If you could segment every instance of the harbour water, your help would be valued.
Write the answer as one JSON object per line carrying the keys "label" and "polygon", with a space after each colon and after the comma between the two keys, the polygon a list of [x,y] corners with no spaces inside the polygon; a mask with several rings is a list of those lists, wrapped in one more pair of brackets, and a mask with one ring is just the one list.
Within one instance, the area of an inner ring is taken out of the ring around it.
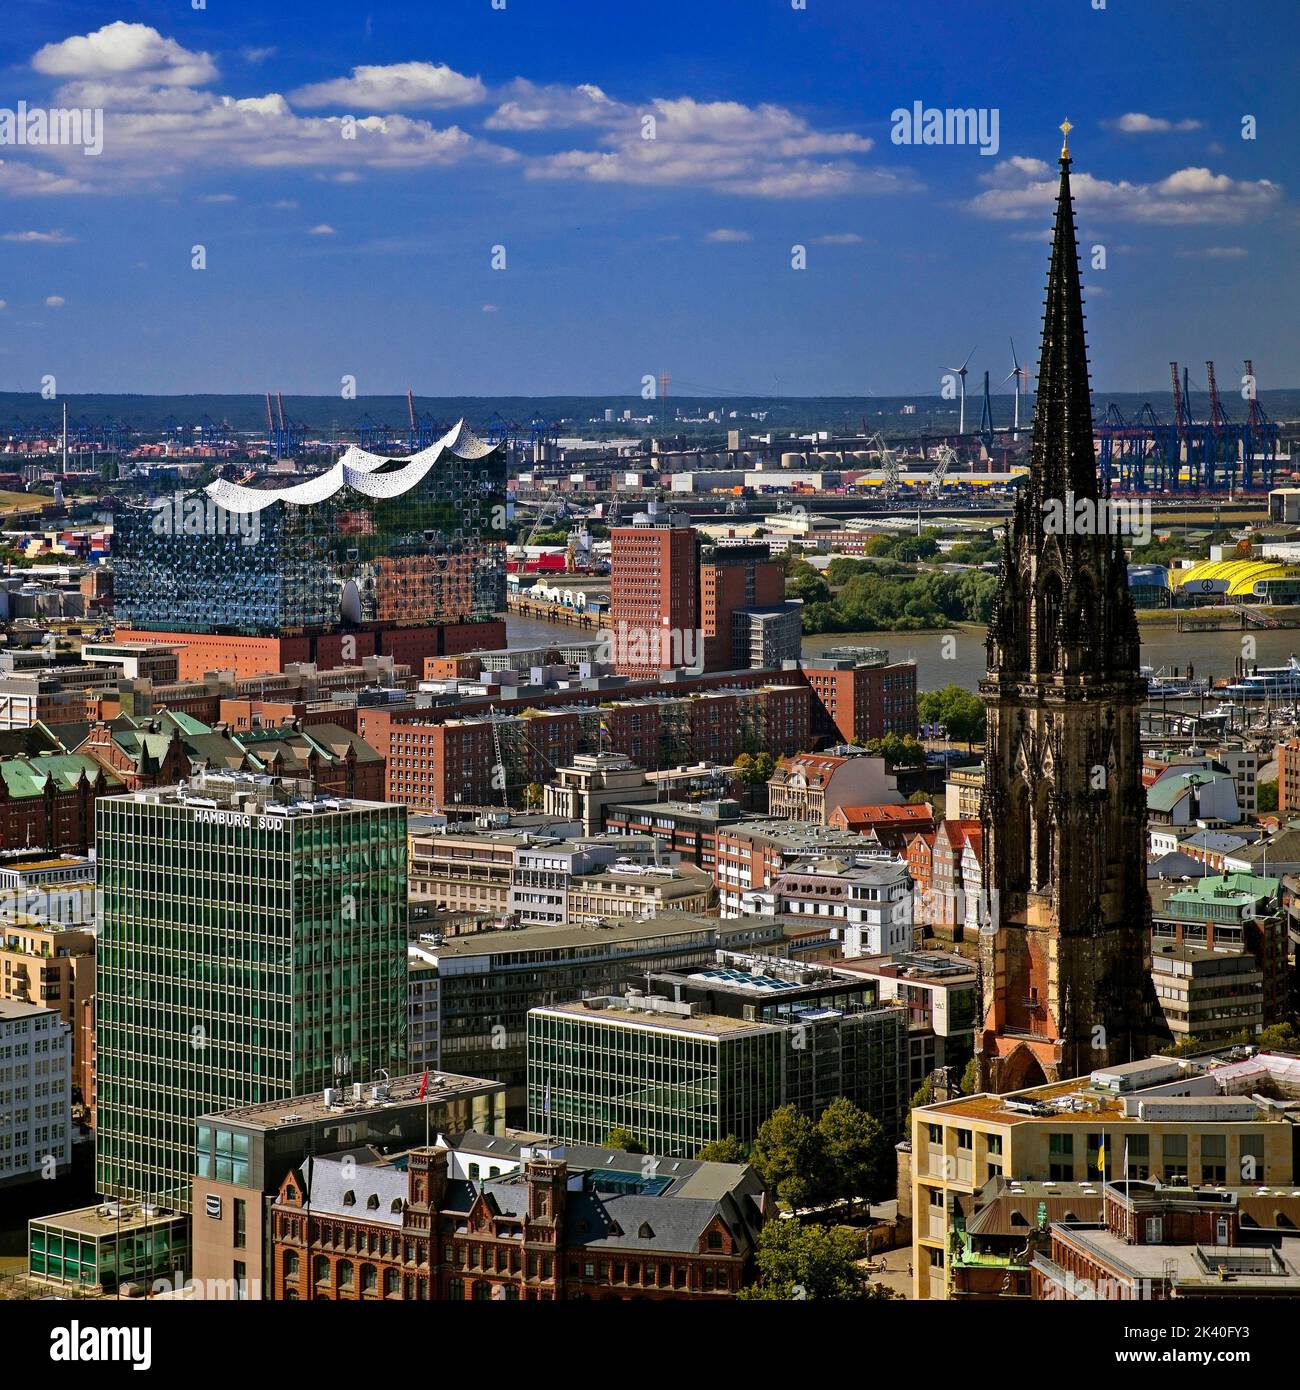
{"label": "harbour water", "polygon": [[[985,627],[968,625],[945,631],[912,633],[873,632],[820,634],[803,638],[803,652],[813,656],[835,646],[871,646],[885,649],[893,660],[916,660],[919,690],[935,689],[951,683],[974,690],[985,673]],[[1246,655],[1251,666],[1282,666],[1293,652],[1300,655],[1300,630],[1231,631],[1187,633],[1168,627],[1154,627],[1143,631],[1142,661],[1155,669],[1193,666],[1196,676],[1215,680],[1234,676],[1238,659]],[[575,641],[594,641],[594,633],[512,615],[506,620],[510,647],[535,646],[565,638]],[[1245,638],[1254,643],[1253,654],[1242,647]]]}

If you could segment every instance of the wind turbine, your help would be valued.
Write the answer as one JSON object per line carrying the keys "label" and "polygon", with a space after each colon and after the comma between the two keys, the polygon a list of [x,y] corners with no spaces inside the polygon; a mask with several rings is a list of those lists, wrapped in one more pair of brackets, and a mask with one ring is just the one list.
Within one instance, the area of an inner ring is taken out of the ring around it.
{"label": "wind turbine", "polygon": [[1015,395],[1013,429],[1012,435],[1013,441],[1018,440],[1018,433],[1020,425],[1020,406],[1022,381],[1027,379],[1027,368],[1022,368],[1017,359],[1014,348],[1014,340],[1010,339],[1013,364],[1013,369],[1003,380],[1002,384],[1014,378],[1015,382]]}
{"label": "wind turbine", "polygon": [[972,348],[966,359],[960,367],[949,367],[947,370],[956,374],[960,381],[960,401],[959,434],[964,435],[965,431],[966,383],[967,367],[976,348]]}

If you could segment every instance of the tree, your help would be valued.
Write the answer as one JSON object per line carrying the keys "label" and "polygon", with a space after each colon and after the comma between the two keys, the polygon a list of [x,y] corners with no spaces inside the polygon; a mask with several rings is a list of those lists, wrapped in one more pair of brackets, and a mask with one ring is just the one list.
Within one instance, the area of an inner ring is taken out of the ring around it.
{"label": "tree", "polygon": [[841,1301],[898,1297],[884,1285],[872,1285],[864,1269],[855,1262],[866,1253],[862,1234],[843,1228],[801,1224],[796,1221],[779,1219],[768,1222],[759,1236],[756,1253],[756,1281],[738,1295],[741,1299],[755,1301],[820,1299]]}
{"label": "tree", "polygon": [[1255,1042],[1261,1051],[1267,1050],[1300,1051],[1300,1036],[1294,1020],[1284,1022],[1268,1026],[1256,1037]]}
{"label": "tree", "polygon": [[775,770],[775,762],[768,752],[760,752],[756,754],[742,753],[736,757],[734,765],[737,769],[737,776],[743,785],[752,787],[767,784]]}
{"label": "tree", "polygon": [[1260,813],[1278,811],[1278,783],[1276,779],[1268,782],[1258,782],[1257,787],[1257,806]]}
{"label": "tree", "polygon": [[883,1198],[895,1189],[894,1151],[879,1121],[846,1097],[838,1097],[823,1111],[817,1126],[823,1142],[826,1160],[832,1176],[834,1194],[849,1200],[851,1210],[858,1201],[872,1202]]}
{"label": "tree", "polygon": [[934,1074],[930,1073],[912,1096],[909,1106],[909,1131],[910,1129],[910,1111],[929,1104],[934,1100]]}
{"label": "tree", "polygon": [[965,1095],[974,1095],[980,1090],[980,1075],[978,1058],[972,1057],[964,1070],[960,1085],[961,1092]]}
{"label": "tree", "polygon": [[644,1154],[646,1151],[644,1146],[630,1130],[620,1126],[615,1126],[608,1130],[604,1143],[604,1147],[633,1154]]}
{"label": "tree", "polygon": [[743,1164],[749,1162],[749,1148],[734,1135],[729,1135],[724,1138],[707,1143],[699,1150],[697,1157],[700,1161],[733,1164]]}
{"label": "tree", "polygon": [[544,798],[544,789],[541,784],[533,782],[528,784],[524,791],[524,799],[526,807],[535,808],[541,806]]}
{"label": "tree", "polygon": [[983,703],[978,696],[955,684],[950,684],[940,690],[923,693],[917,700],[918,717],[925,723],[939,723],[947,727],[949,739],[970,743],[985,738],[985,711]]}
{"label": "tree", "polygon": [[779,1200],[795,1210],[815,1205],[826,1198],[832,1185],[827,1163],[824,1138],[813,1121],[788,1104],[774,1112],[759,1129],[751,1154],[751,1162],[768,1187],[775,1192]]}

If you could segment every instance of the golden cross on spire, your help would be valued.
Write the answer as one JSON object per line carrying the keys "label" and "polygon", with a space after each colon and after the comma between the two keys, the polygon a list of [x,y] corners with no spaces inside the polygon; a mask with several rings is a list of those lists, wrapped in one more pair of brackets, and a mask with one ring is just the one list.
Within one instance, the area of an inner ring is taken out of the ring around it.
{"label": "golden cross on spire", "polygon": [[1063,143],[1061,153],[1061,158],[1069,158],[1068,137],[1069,131],[1074,128],[1067,117],[1059,127],[1063,133]]}

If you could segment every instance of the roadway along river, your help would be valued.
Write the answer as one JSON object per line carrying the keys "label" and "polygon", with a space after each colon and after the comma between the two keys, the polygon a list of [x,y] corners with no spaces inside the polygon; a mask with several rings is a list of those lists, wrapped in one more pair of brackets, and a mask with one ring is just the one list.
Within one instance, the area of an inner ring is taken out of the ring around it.
{"label": "roadway along river", "polygon": [[[985,629],[981,626],[966,626],[946,632],[826,634],[804,637],[803,653],[813,656],[833,646],[874,646],[886,649],[894,660],[915,659],[918,669],[918,689],[930,690],[952,683],[974,690],[985,672]],[[1300,630],[1182,633],[1169,626],[1144,629],[1143,661],[1154,668],[1193,665],[1196,674],[1214,679],[1233,675],[1235,662],[1243,653],[1243,637],[1254,638],[1255,652],[1251,662],[1266,666],[1282,666],[1293,652],[1300,654]],[[595,633],[511,615],[507,620],[508,642],[513,649],[565,639],[577,642],[595,641]]]}

